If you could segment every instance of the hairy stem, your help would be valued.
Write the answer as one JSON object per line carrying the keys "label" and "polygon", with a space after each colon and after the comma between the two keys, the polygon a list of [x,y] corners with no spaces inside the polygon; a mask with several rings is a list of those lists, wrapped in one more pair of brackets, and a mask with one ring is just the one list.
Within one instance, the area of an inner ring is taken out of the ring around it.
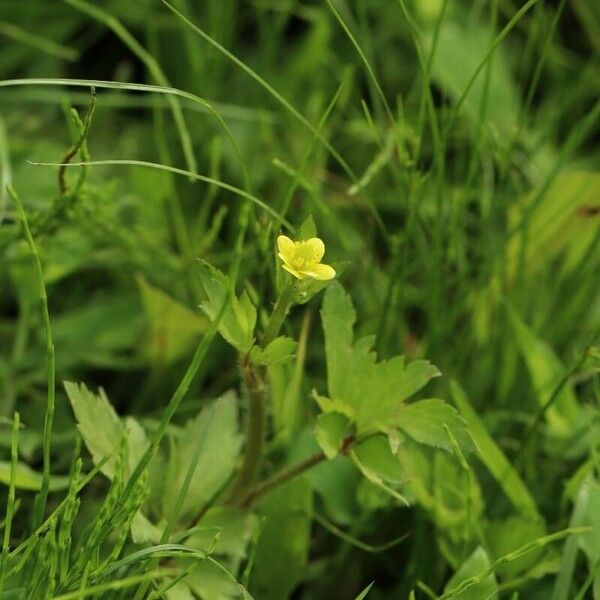
{"label": "hairy stem", "polygon": [[242,360],[242,373],[248,400],[248,409],[246,443],[242,465],[229,493],[228,504],[237,504],[240,496],[253,482],[260,467],[266,432],[266,386],[264,380],[264,373],[258,371],[247,355]]}

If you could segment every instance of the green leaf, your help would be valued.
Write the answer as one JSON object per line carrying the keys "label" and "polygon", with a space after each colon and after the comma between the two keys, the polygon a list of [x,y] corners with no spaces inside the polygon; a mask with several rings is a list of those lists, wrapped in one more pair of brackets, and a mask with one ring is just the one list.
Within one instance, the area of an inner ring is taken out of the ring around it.
{"label": "green leaf", "polygon": [[160,365],[168,364],[185,355],[198,338],[207,328],[207,322],[205,318],[189,309],[161,290],[150,285],[143,277],[139,276],[137,280],[144,308],[147,318],[147,329],[145,338],[142,348],[145,356],[150,362]]}
{"label": "green leaf", "polygon": [[131,533],[133,542],[137,544],[158,544],[161,538],[162,530],[155,525],[140,511],[138,511],[133,518],[131,525]]}
{"label": "green leaf", "polygon": [[[440,27],[435,54],[432,65],[432,76],[456,102],[461,97],[492,42],[495,32],[490,32],[488,28],[471,19],[464,18],[460,20],[445,18]],[[462,110],[475,125],[481,121],[481,108],[485,95],[490,99],[486,105],[485,121],[494,135],[495,143],[506,144],[508,140],[505,132],[517,124],[519,106],[516,86],[510,74],[501,46],[495,49],[493,58],[480,73],[463,101]],[[433,32],[425,37],[430,46],[433,42]],[[489,79],[487,75],[488,65],[491,70]]]}
{"label": "green leaf", "polygon": [[[41,490],[42,474],[31,469],[26,463],[18,462],[16,470],[15,487],[18,489],[37,491]],[[50,491],[60,490],[69,488],[70,482],[70,478],[65,476],[51,476],[49,486]],[[6,485],[10,485],[11,468],[11,463],[6,461],[0,461],[0,482]]]}
{"label": "green leaf", "polygon": [[[185,582],[201,600],[240,600],[244,597],[237,583],[225,572],[218,566],[211,562],[207,561],[201,561],[185,579]],[[247,592],[244,598],[248,598]]]}
{"label": "green leaf", "polygon": [[251,357],[253,362],[258,365],[269,366],[287,361],[293,358],[298,343],[289,337],[280,336],[267,345],[264,350],[257,346],[253,346],[251,350]]}
{"label": "green leaf", "polygon": [[353,333],[353,326],[357,317],[349,296],[344,292],[343,288],[339,282],[334,281],[328,288],[325,294],[322,311],[322,320],[325,337],[325,344],[329,395],[333,398],[340,399],[344,398],[347,384],[349,386],[350,361],[354,354],[352,349]]}
{"label": "green leaf", "polygon": [[537,506],[526,485],[516,470],[511,464],[501,449],[492,438],[462,389],[456,381],[451,381],[451,388],[452,398],[462,416],[466,421],[470,432],[479,450],[478,455],[493,476],[515,508],[525,516],[534,517],[539,517]]}
{"label": "green leaf", "polygon": [[298,231],[298,240],[303,241],[311,238],[316,237],[316,226],[312,215],[309,215],[303,222],[300,227]]}
{"label": "green leaf", "polygon": [[443,449],[449,452],[453,451],[452,443],[444,426],[448,427],[450,431],[462,449],[473,450],[474,445],[464,421],[453,407],[438,399],[425,399],[401,407],[394,420],[395,424],[417,442]]}
{"label": "green leaf", "polygon": [[[445,593],[454,589],[462,583],[486,571],[490,566],[490,560],[485,550],[480,545],[463,564],[453,576],[447,584],[445,588]],[[494,574],[490,574],[480,582],[475,583],[467,588],[460,594],[453,594],[447,597],[456,600],[498,600],[498,584]]]}
{"label": "green leaf", "polygon": [[454,454],[415,442],[407,435],[397,452],[397,457],[406,473],[406,494],[417,501],[429,512],[432,519],[438,526],[456,535],[462,545],[472,527],[473,521],[483,510],[483,503],[480,490],[472,473],[461,464]]}
{"label": "green leaf", "polygon": [[195,597],[192,592],[190,588],[184,581],[179,581],[176,583],[165,592],[165,596],[167,600],[195,600]]}
{"label": "green leaf", "polygon": [[538,405],[543,408],[557,390],[559,385],[563,384],[558,393],[553,404],[546,411],[546,417],[549,425],[555,435],[565,437],[572,433],[580,418],[579,404],[569,381],[563,381],[566,374],[566,370],[550,346],[536,336],[534,332],[524,323],[515,310],[507,301],[506,306],[517,344],[529,371]]}
{"label": "green leaf", "polygon": [[350,421],[346,415],[336,412],[330,412],[318,415],[315,435],[318,443],[328,459],[334,458],[340,451],[343,440],[349,429]]}
{"label": "green leaf", "polygon": [[[514,212],[510,215],[511,228],[519,229],[508,245],[507,254],[507,267],[511,277],[515,276],[521,261],[529,278],[558,257],[563,256],[558,273],[555,267],[553,272],[559,277],[563,276],[579,266],[597,238],[598,218],[593,212],[600,196],[600,172],[566,169],[558,173],[544,191],[541,187],[533,189],[523,201],[515,206]],[[527,218],[526,234],[522,232],[518,225],[523,218]],[[545,179],[541,185],[547,186]]]}
{"label": "green leaf", "polygon": [[[333,282],[326,291],[322,313],[322,319],[325,336],[325,340],[329,395],[338,406],[335,410],[352,416],[356,423],[358,435],[374,432],[393,422],[398,411],[404,400],[422,388],[431,378],[439,375],[439,371],[427,361],[419,360],[406,365],[403,357],[399,356],[377,363],[375,354],[372,350],[374,338],[370,336],[360,339],[353,346],[353,327],[356,317],[351,300],[338,282]],[[346,410],[338,408],[340,403],[346,406]]]}
{"label": "green leaf", "polygon": [[218,400],[215,405],[202,411],[196,418],[191,419],[173,437],[171,450],[165,475],[165,495],[163,499],[163,514],[168,515],[172,509],[185,478],[197,444],[198,435],[207,430],[206,435],[187,495],[182,505],[180,515],[182,519],[197,511],[210,501],[228,480],[235,467],[242,439],[238,432],[237,401],[234,393],[228,393]]}
{"label": "green leaf", "polygon": [[391,450],[389,440],[383,435],[373,435],[355,446],[350,453],[352,460],[363,475],[372,483],[405,505],[409,504],[404,496],[392,487],[406,482],[407,478],[405,470]]}
{"label": "green leaf", "polygon": [[[202,518],[200,525],[202,529],[195,533],[186,540],[186,545],[197,547],[207,551],[214,545],[212,552],[217,555],[225,555],[238,561],[246,559],[248,546],[258,526],[258,519],[255,513],[240,509],[222,506],[215,506],[210,508]],[[215,534],[218,540],[214,543]]]}
{"label": "green leaf", "polygon": [[[228,305],[225,309],[220,321],[218,329],[223,338],[233,346],[241,353],[247,353],[254,343],[254,329],[256,324],[257,312],[248,294],[245,290],[239,299],[232,294]],[[227,298],[230,287],[230,283],[227,276],[207,263],[201,263],[198,270],[201,282],[207,296],[200,306],[211,321],[215,321],[220,312]]]}
{"label": "green leaf", "polygon": [[287,484],[275,489],[266,496],[259,506],[259,515],[264,519],[260,536],[257,542],[254,565],[250,579],[250,590],[255,597],[264,600],[281,600],[289,597],[298,584],[304,577],[309,555],[312,507],[313,502],[311,488],[304,476],[292,480]]}
{"label": "green leaf", "polygon": [[579,501],[583,506],[580,515],[580,521],[578,525],[584,527],[590,527],[590,532],[578,535],[579,545],[581,549],[587,557],[591,567],[600,561],[600,482],[590,478],[582,487]]}
{"label": "green leaf", "polygon": [[127,430],[128,464],[129,472],[133,471],[148,444],[144,431],[135,419],[128,417],[124,424],[118,416],[101,387],[97,395],[93,393],[83,384],[79,385],[65,381],[64,386],[72,406],[82,438],[92,457],[94,464],[98,464],[108,455],[112,455],[103,466],[101,470],[108,478],[112,479],[119,446],[124,433]]}
{"label": "green leaf", "polygon": [[367,596],[374,584],[374,582],[372,582],[354,599],[357,600],[364,600]]}
{"label": "green leaf", "polygon": [[[546,535],[546,530],[542,519],[528,519],[521,516],[512,516],[505,519],[493,521],[488,524],[485,531],[485,539],[494,560],[507,555],[530,542]],[[514,560],[503,563],[497,569],[498,574],[501,578],[512,579],[538,564],[544,553],[544,548],[537,548]]]}

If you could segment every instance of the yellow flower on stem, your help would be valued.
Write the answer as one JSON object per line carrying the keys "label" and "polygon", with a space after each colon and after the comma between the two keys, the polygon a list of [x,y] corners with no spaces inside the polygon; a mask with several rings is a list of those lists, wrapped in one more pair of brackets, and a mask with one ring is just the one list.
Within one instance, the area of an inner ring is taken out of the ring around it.
{"label": "yellow flower on stem", "polygon": [[325,245],[321,239],[314,237],[304,241],[294,241],[284,235],[280,235],[277,240],[278,247],[279,251],[278,256],[282,260],[284,269],[300,280],[308,279],[327,280],[333,279],[336,274],[334,269],[330,266],[320,262],[323,257],[325,250]]}

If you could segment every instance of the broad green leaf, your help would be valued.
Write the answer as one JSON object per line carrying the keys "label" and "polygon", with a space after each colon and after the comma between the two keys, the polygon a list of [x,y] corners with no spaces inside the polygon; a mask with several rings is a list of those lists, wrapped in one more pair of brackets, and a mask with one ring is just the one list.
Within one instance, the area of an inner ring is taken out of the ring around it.
{"label": "broad green leaf", "polygon": [[408,505],[406,497],[394,488],[407,481],[406,472],[391,450],[389,442],[386,436],[378,434],[370,437],[355,446],[350,453],[352,460],[363,475],[372,483],[402,503]]}
{"label": "broad green leaf", "polygon": [[347,295],[339,282],[334,281],[328,288],[325,294],[322,311],[322,321],[325,334],[325,344],[329,393],[332,398],[340,399],[344,398],[346,388],[349,384],[351,369],[350,361],[353,354],[352,348],[353,336],[353,327],[356,319],[356,315],[349,296]]}
{"label": "broad green leaf", "polygon": [[328,459],[332,459],[339,453],[343,440],[349,429],[350,421],[346,415],[336,412],[330,412],[318,415],[315,435],[318,443]]}
{"label": "broad green leaf", "polygon": [[[238,585],[223,569],[211,562],[207,561],[201,561],[185,579],[185,582],[201,600],[242,600],[244,596]],[[245,598],[249,598],[248,593]]]}
{"label": "broad green leaf", "polygon": [[[353,345],[353,326],[356,316],[350,299],[338,282],[333,282],[326,291],[322,313],[322,317],[325,339],[329,394],[338,411],[351,416],[356,422],[358,434],[372,433],[393,422],[395,416],[404,400],[419,390],[433,377],[439,375],[439,371],[427,361],[415,361],[405,366],[404,357],[400,356],[377,363],[375,353],[371,350],[374,340],[372,336],[362,338]],[[339,408],[340,403],[348,407],[346,410]]]}
{"label": "broad green leaf", "polygon": [[150,285],[141,275],[137,280],[147,320],[147,331],[142,349],[147,359],[154,364],[162,365],[171,363],[187,353],[197,339],[207,328],[207,319],[192,311],[161,290]]}
{"label": "broad green leaf", "polygon": [[[486,526],[485,533],[488,548],[494,560],[506,555],[531,542],[546,535],[546,530],[542,519],[528,519],[521,516],[513,516],[505,519],[492,521]],[[544,553],[544,549],[540,548],[531,551],[514,560],[505,562],[498,567],[497,572],[501,578],[512,579],[538,564]]]}
{"label": "broad green leaf", "polygon": [[[436,50],[432,66],[432,77],[456,102],[462,97],[468,85],[493,41],[495,32],[471,19],[458,20],[445,18],[440,27]],[[508,140],[506,132],[516,125],[519,113],[519,106],[516,86],[509,73],[508,66],[500,46],[496,49],[489,65],[491,72],[486,82],[486,74],[487,66],[481,71],[464,99],[461,110],[474,124],[478,124],[481,118],[481,109],[486,93],[488,99],[484,116],[485,121],[498,144],[506,144]],[[433,38],[433,31],[426,35],[426,42],[431,46]]]}
{"label": "broad green leaf", "polygon": [[308,562],[313,501],[311,488],[305,477],[299,477],[270,492],[259,505],[258,512],[263,521],[260,537],[257,542],[254,565],[250,579],[250,590],[255,597],[261,600],[282,600],[288,598],[304,576]]}
{"label": "broad green leaf", "polygon": [[555,435],[563,437],[568,436],[573,430],[580,418],[580,413],[578,403],[569,381],[563,382],[566,372],[564,367],[550,346],[539,338],[535,334],[523,321],[512,306],[507,301],[506,306],[516,340],[531,377],[536,398],[540,407],[544,407],[561,384],[563,384],[553,404],[546,412],[546,416],[548,423]]}
{"label": "broad green leaf", "polygon": [[404,470],[407,483],[403,491],[411,501],[415,500],[428,511],[433,521],[440,527],[450,532],[458,532],[463,543],[469,527],[475,517],[483,511],[483,504],[480,491],[472,473],[466,471],[453,454],[418,443],[407,436],[400,446],[396,455]]}
{"label": "broad green leaf", "polygon": [[133,542],[137,544],[158,544],[161,538],[162,530],[151,522],[141,511],[138,511],[133,518],[131,525],[131,533]]}
{"label": "broad green leaf", "polygon": [[[487,570],[491,565],[488,555],[480,545],[463,564],[453,576],[447,584],[445,588],[445,592],[451,591],[465,581],[479,575]],[[490,574],[486,578],[479,582],[472,585],[459,594],[453,594],[447,597],[455,600],[496,600],[499,598],[498,587],[498,583],[494,574]]]}
{"label": "broad green leaf", "polygon": [[266,348],[262,349],[257,346],[253,346],[251,350],[251,357],[253,362],[258,365],[269,366],[290,360],[293,356],[296,350],[297,344],[293,339],[284,336],[280,336],[268,344]]}
{"label": "broad green leaf", "polygon": [[478,455],[493,476],[515,508],[525,516],[535,517],[539,516],[536,504],[527,487],[516,470],[510,463],[500,448],[489,434],[484,424],[470,403],[465,393],[456,381],[451,381],[451,391],[453,400],[462,416],[467,422],[469,430],[479,450]]}
{"label": "broad green leaf", "polygon": [[[218,329],[223,338],[233,346],[241,353],[247,353],[254,343],[254,329],[256,324],[257,312],[248,294],[245,290],[239,298],[232,295],[219,323]],[[218,270],[206,263],[201,263],[198,270],[201,282],[206,294],[206,299],[199,305],[211,321],[215,321],[219,314],[227,297],[230,286],[229,278]]]}
{"label": "broad green leaf", "polygon": [[[37,491],[41,489],[42,478],[42,474],[31,469],[26,463],[18,462],[16,468],[15,487],[18,489]],[[70,478],[65,476],[51,476],[49,484],[50,491],[60,490],[69,488],[70,482]],[[10,486],[11,470],[11,463],[6,461],[0,461],[0,483]]]}
{"label": "broad green leaf", "polygon": [[[505,519],[492,521],[485,527],[485,537],[490,552],[494,560],[511,553],[528,543],[546,536],[546,527],[541,519],[532,520],[519,516],[513,516]],[[502,564],[498,566],[497,573],[501,578],[512,579],[538,565],[545,552],[544,548],[537,548],[520,557]]]}
{"label": "broad green leaf", "polygon": [[138,344],[143,331],[144,321],[136,294],[119,292],[112,295],[106,294],[95,296],[93,302],[79,306],[67,312],[54,316],[52,320],[52,331],[55,344],[60,350],[59,360],[62,369],[68,371],[83,363],[106,368],[122,368],[126,360],[139,362],[138,358],[132,359],[125,358]]}
{"label": "broad green leaf", "polygon": [[173,437],[171,450],[165,475],[165,493],[163,501],[163,514],[168,515],[172,509],[185,478],[197,444],[198,436],[206,432],[199,459],[194,471],[193,478],[186,497],[182,505],[180,516],[184,517],[200,510],[221,488],[228,480],[235,467],[242,440],[238,432],[237,405],[236,396],[232,393],[228,393],[218,400],[214,406],[205,409],[195,418],[191,419]]}
{"label": "broad green leaf", "polygon": [[454,408],[441,400],[435,399],[425,399],[400,407],[393,422],[403,431],[418,442],[443,449],[449,452],[453,451],[452,443],[444,426],[448,427],[453,436],[463,450],[474,450],[473,442],[463,420]]}
{"label": "broad green leaf", "polygon": [[[240,509],[222,506],[214,506],[207,511],[199,524],[202,529],[195,533],[186,540],[185,544],[207,550],[214,545],[212,552],[217,555],[225,555],[239,562],[247,556],[247,548],[258,525],[258,519],[254,513]],[[216,543],[214,543],[215,534],[217,537]]]}
{"label": "broad green leaf", "polygon": [[[527,212],[526,240],[520,231],[512,239],[508,247],[507,266],[512,277],[515,273],[522,257],[525,270],[529,277],[562,254],[561,275],[578,267],[597,237],[598,221],[597,211],[600,194],[600,172],[565,169],[557,174],[540,198],[540,189],[534,189],[524,200],[521,206],[514,210],[510,218],[512,227],[517,227]],[[525,241],[525,248],[521,247]]]}
{"label": "broad green leaf", "polygon": [[196,600],[190,588],[186,583],[182,581],[177,581],[170,589],[165,592],[165,596],[167,600]]}

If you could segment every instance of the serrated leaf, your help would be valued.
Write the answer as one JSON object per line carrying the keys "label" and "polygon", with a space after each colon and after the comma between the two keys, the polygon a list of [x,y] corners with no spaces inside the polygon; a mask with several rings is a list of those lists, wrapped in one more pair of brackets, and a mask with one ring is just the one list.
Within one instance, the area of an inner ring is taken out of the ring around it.
{"label": "serrated leaf", "polygon": [[375,354],[372,350],[374,336],[368,336],[359,340],[353,345],[353,327],[356,316],[350,299],[338,282],[334,282],[328,287],[323,305],[322,316],[325,339],[329,394],[333,400],[348,407],[347,411],[339,410],[354,417],[358,435],[371,433],[383,429],[394,420],[396,414],[404,401],[410,396],[422,388],[430,379],[439,375],[439,371],[427,361],[419,360],[406,365],[403,356],[398,356],[386,361],[377,362]]}
{"label": "serrated leaf", "polygon": [[[223,338],[233,346],[241,353],[247,353],[254,343],[254,329],[256,324],[257,312],[248,294],[245,290],[239,299],[231,294],[228,305],[225,309],[220,319],[218,329]],[[201,282],[206,294],[206,298],[199,306],[211,321],[216,321],[228,296],[230,285],[229,278],[217,269],[206,263],[201,263],[198,269]]]}
{"label": "serrated leaf", "polygon": [[111,480],[114,474],[114,467],[123,434],[127,431],[127,441],[128,471],[132,472],[147,447],[148,443],[144,430],[134,418],[128,416],[124,422],[119,418],[101,387],[96,395],[83,384],[79,385],[71,382],[64,382],[65,390],[70,401],[84,442],[92,457],[94,464],[98,464],[107,456],[113,454],[102,467],[101,472]]}
{"label": "serrated leaf", "polygon": [[463,450],[474,450],[474,445],[472,439],[466,427],[465,422],[455,409],[440,399],[425,399],[401,407],[397,413],[394,422],[398,427],[416,441],[420,443],[443,449],[449,452],[453,451],[452,443],[443,425],[447,426]]}
{"label": "serrated leaf", "polygon": [[235,467],[242,439],[238,431],[236,397],[232,392],[217,400],[215,405],[201,411],[197,417],[190,419],[174,438],[165,476],[165,495],[163,501],[163,514],[169,515],[184,481],[191,461],[195,453],[199,435],[206,435],[187,495],[182,505],[180,514],[182,518],[198,510],[207,503],[229,478]]}
{"label": "serrated leaf", "polygon": [[318,416],[315,434],[318,443],[328,459],[332,459],[339,453],[344,438],[348,431],[351,422],[347,416],[338,412],[328,412]]}
{"label": "serrated leaf", "polygon": [[319,406],[319,407],[323,413],[337,412],[347,416],[350,420],[354,421],[354,412],[351,407],[340,400],[327,398],[329,397],[318,395],[313,391],[312,397]]}
{"label": "serrated leaf", "polygon": [[297,345],[296,341],[288,337],[280,336],[268,344],[266,348],[262,349],[257,346],[253,346],[251,350],[251,357],[253,362],[258,365],[269,366],[287,361],[293,358]]}

